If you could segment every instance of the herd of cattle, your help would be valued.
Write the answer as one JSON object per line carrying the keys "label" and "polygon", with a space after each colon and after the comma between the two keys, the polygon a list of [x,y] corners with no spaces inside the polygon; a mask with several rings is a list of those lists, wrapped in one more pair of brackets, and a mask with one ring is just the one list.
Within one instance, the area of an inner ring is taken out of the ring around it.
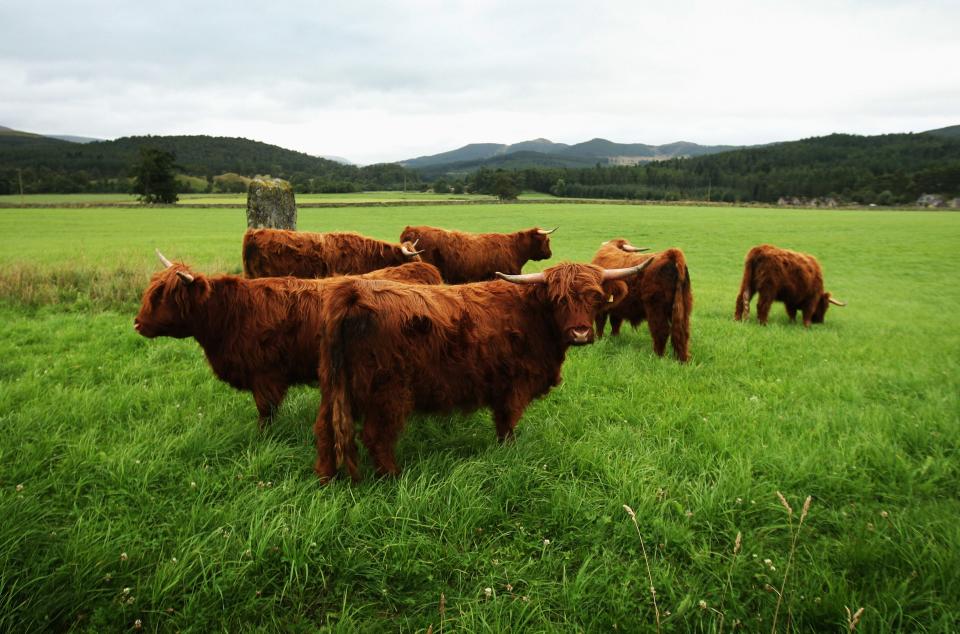
{"label": "herd of cattle", "polygon": [[[635,326],[647,320],[656,355],[664,355],[668,338],[679,362],[688,361],[692,288],[683,253],[678,248],[650,254],[621,237],[604,243],[590,263],[561,263],[534,274],[520,274],[526,261],[551,258],[549,231],[537,228],[509,234],[473,234],[422,226],[405,228],[396,244],[349,233],[316,234],[268,229],[249,229],[243,238],[243,276],[206,276],[158,255],[166,268],[152,277],[133,327],[144,337],[196,338],[216,375],[236,389],[253,392],[261,428],[272,418],[291,385],[319,382],[322,400],[314,429],[317,449],[316,474],[325,483],[343,466],[354,480],[360,479],[353,422],[363,420],[362,440],[379,474],[398,474],[393,448],[410,412],[491,409],[499,441],[508,440],[528,404],[559,384],[567,347],[592,343],[610,319],[612,335],[617,335],[624,320]],[[792,321],[800,310],[805,326],[822,322],[829,304],[845,305],[824,292],[821,268],[813,256],[761,244],[748,252],[734,319],[746,319],[753,294],[758,294],[758,320],[765,324],[772,301],[782,301]]]}

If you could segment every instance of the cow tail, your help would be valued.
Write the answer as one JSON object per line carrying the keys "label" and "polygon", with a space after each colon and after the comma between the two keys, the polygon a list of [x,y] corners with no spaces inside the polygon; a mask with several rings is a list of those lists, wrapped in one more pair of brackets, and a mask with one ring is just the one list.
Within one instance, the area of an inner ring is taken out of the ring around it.
{"label": "cow tail", "polygon": [[736,300],[735,315],[734,319],[738,321],[747,319],[749,316],[750,302],[753,292],[753,260],[748,253],[744,268],[744,272],[740,288]]}
{"label": "cow tail", "polygon": [[677,273],[671,320],[671,342],[678,360],[685,363],[689,358],[690,316],[692,311],[693,303],[689,272],[683,256],[678,254],[675,264]]}
{"label": "cow tail", "polygon": [[[358,482],[361,478],[358,463],[358,454],[354,436],[354,418],[351,403],[349,355],[348,347],[352,338],[356,336],[356,318],[350,315],[352,305],[357,299],[355,285],[346,296],[332,299],[324,330],[326,339],[321,360],[320,375],[323,404],[322,408],[326,415],[326,423],[332,426],[336,464],[337,468],[344,466],[352,479]],[[343,301],[338,305],[334,304],[338,299]]]}

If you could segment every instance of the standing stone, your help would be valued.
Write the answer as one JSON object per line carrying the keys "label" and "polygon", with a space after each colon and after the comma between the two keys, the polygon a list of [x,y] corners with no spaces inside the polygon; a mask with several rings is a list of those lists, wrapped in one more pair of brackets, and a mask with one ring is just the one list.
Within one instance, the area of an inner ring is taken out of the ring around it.
{"label": "standing stone", "polygon": [[248,186],[247,217],[248,228],[270,228],[292,230],[296,230],[297,211],[294,197],[294,193],[290,183],[280,179],[264,179],[258,178],[251,181]]}

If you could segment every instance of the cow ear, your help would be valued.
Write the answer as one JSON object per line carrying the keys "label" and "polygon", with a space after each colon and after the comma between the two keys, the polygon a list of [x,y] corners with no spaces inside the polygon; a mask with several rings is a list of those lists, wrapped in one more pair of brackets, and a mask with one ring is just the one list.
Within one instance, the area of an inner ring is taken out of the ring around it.
{"label": "cow ear", "polygon": [[620,303],[626,296],[628,292],[628,287],[626,283],[620,280],[606,281],[603,286],[606,296],[606,301],[605,308],[611,308]]}

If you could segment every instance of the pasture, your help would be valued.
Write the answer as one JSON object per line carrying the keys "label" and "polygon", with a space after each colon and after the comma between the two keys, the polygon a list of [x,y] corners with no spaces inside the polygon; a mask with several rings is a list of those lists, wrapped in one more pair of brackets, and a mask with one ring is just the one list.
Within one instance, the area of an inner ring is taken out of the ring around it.
{"label": "pasture", "polygon": [[[556,224],[552,261],[528,263],[528,273],[562,260],[589,260],[602,241],[620,235],[657,250],[677,246],[686,253],[694,297],[690,364],[654,357],[646,327],[568,353],[562,385],[526,410],[513,444],[498,446],[489,412],[412,417],[398,447],[399,480],[377,480],[365,459],[366,481],[356,486],[343,477],[322,488],[312,474],[316,388],[294,388],[270,429],[259,434],[252,399],[216,380],[195,340],[143,339],[131,327],[142,289],[157,268],[154,247],[205,272],[239,272],[244,213],[237,209],[0,209],[0,429],[0,630],[157,631],[559,631],[848,631],[847,611],[863,608],[857,632],[952,631],[960,625],[960,355],[959,214],[919,212],[791,211],[768,209],[495,204],[461,207],[301,209],[300,230],[351,230],[394,241],[406,224],[430,224],[473,231],[505,231]],[[828,290],[850,305],[828,311],[825,324],[804,330],[775,303],[768,328],[731,320],[744,254],[763,241],[818,255]]]}

